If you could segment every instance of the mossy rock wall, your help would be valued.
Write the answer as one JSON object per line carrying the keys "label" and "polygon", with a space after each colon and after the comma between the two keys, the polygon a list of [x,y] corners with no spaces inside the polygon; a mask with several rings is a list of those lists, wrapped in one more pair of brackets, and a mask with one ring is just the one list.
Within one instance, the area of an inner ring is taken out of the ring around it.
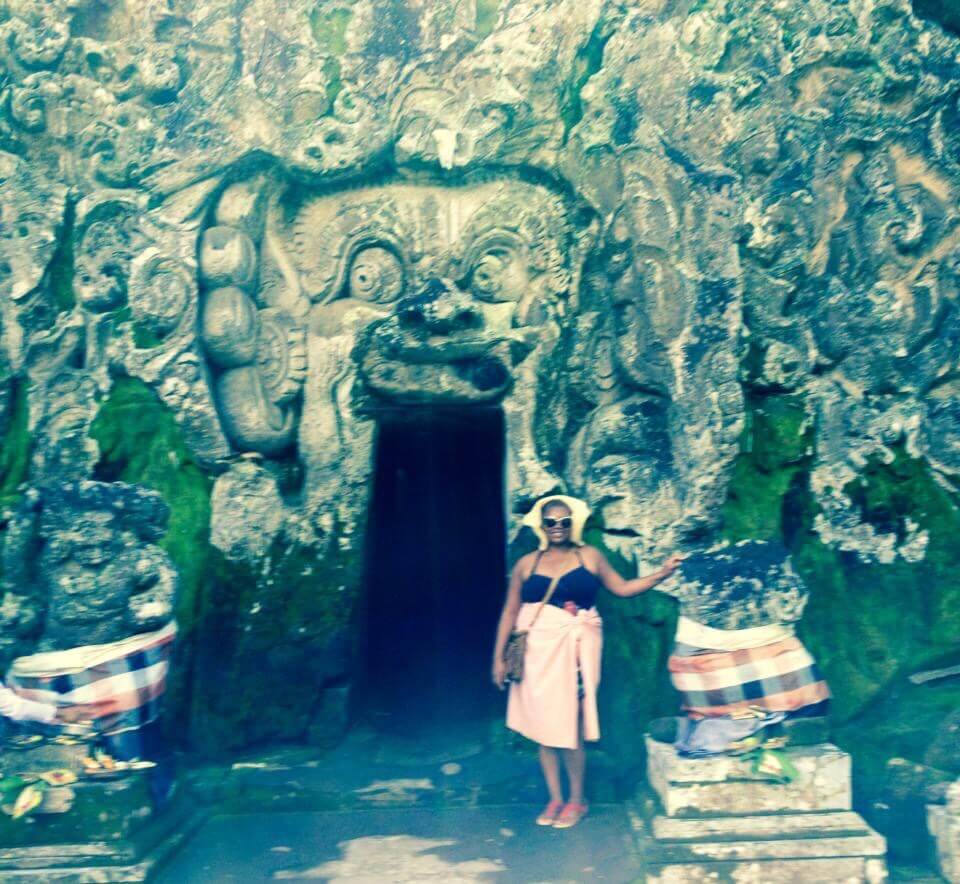
{"label": "mossy rock wall", "polygon": [[933,768],[933,777],[960,774],[960,756],[944,753],[960,700],[960,678],[914,685],[909,675],[960,663],[960,505],[956,493],[923,458],[911,456],[902,443],[893,443],[886,460],[871,459],[843,490],[857,506],[864,522],[881,532],[904,535],[909,520],[928,536],[924,555],[915,561],[869,562],[853,552],[826,545],[815,528],[818,505],[809,485],[817,454],[813,445],[815,404],[800,393],[754,392],[749,396],[750,416],[724,510],[724,529],[727,539],[781,539],[790,549],[795,567],[807,584],[811,594],[799,632],[822,668],[833,694],[832,717],[836,741],[854,755],[856,803],[890,836],[893,852],[922,859],[924,841],[915,819],[922,812],[923,788],[931,778],[918,777],[909,812],[914,822],[889,814],[891,782],[886,763],[895,756]]}
{"label": "mossy rock wall", "polygon": [[[181,579],[177,608],[179,634],[168,694],[168,730],[176,744],[208,754],[224,754],[262,742],[303,739],[312,725],[324,730],[316,716],[336,712],[323,702],[323,690],[346,682],[354,652],[349,628],[357,578],[355,557],[330,545],[321,548],[278,537],[264,561],[254,566],[229,561],[209,541],[211,477],[189,454],[174,416],[147,385],[132,378],[119,378],[101,405],[90,431],[102,450],[96,478],[143,484],[160,492],[172,511],[168,529],[161,543],[177,564]],[[332,740],[345,719],[338,714],[330,723]]]}
{"label": "mossy rock wall", "polygon": [[354,558],[329,549],[301,546],[282,539],[275,542],[261,566],[253,567],[229,562],[215,552],[201,609],[193,684],[191,727],[194,746],[209,754],[229,752],[258,743],[312,739],[335,744],[346,721],[345,710],[332,710],[324,696],[330,689],[350,684],[354,659],[352,611],[357,574]]}

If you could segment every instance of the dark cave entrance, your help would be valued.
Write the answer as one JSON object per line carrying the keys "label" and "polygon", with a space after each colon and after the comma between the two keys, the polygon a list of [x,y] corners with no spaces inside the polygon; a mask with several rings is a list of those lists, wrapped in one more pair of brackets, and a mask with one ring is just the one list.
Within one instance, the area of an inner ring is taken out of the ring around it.
{"label": "dark cave entrance", "polygon": [[374,476],[366,539],[366,628],[364,632],[365,684],[362,693],[365,717],[380,730],[411,736],[443,730],[453,734],[463,725],[476,726],[502,711],[504,698],[490,683],[489,672],[494,633],[504,596],[506,571],[504,480],[505,434],[503,413],[497,408],[474,408],[458,410],[410,409],[407,413],[382,415],[378,422]]}

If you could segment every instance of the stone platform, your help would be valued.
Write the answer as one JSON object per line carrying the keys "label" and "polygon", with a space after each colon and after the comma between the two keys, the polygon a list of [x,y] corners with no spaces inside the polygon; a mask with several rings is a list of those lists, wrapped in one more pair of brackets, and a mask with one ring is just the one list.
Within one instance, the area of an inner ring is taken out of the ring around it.
{"label": "stone platform", "polygon": [[171,808],[140,826],[128,836],[116,839],[94,840],[67,840],[15,847],[0,847],[0,884],[106,884],[110,882],[144,882],[151,878],[162,863],[178,849],[203,821],[204,817],[187,806]]}
{"label": "stone platform", "polygon": [[640,836],[648,882],[674,883],[735,881],[744,884],[802,881],[806,884],[833,884],[838,881],[879,883],[886,880],[885,840],[851,809],[850,756],[828,743],[786,750],[799,775],[794,782],[782,786],[762,779],[752,773],[749,760],[726,756],[698,759],[679,758],[672,745],[647,738],[648,776],[654,795],[646,814],[635,814],[634,825]]}
{"label": "stone platform", "polygon": [[66,746],[48,743],[22,751],[7,751],[3,757],[3,771],[8,774],[29,774],[55,769],[69,769],[81,777],[77,783],[46,789],[44,801],[30,817],[18,820],[0,814],[0,884],[55,882],[59,884],[82,884],[89,882],[146,881],[156,868],[202,820],[190,800],[174,801],[160,814],[154,811],[146,772],[132,772],[106,780],[83,779],[81,759],[88,753],[84,744]]}

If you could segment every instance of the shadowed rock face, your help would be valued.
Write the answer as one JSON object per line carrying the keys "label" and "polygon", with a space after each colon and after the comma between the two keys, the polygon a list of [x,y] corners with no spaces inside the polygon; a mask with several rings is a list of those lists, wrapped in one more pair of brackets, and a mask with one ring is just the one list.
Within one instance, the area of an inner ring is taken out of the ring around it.
{"label": "shadowed rock face", "polygon": [[37,641],[38,650],[56,650],[115,641],[162,627],[172,619],[178,575],[169,555],[153,543],[164,535],[169,510],[157,493],[122,483],[81,481],[46,488],[27,497],[9,525],[4,548],[4,592],[9,604],[4,608],[3,651],[8,652],[17,639]]}
{"label": "shadowed rock face", "polygon": [[[349,620],[357,592],[377,409],[495,404],[503,409],[508,440],[508,508],[513,515],[537,496],[558,488],[590,499],[607,548],[648,563],[677,546],[708,547],[717,538],[782,541],[811,591],[805,624],[842,707],[861,709],[908,671],[956,655],[956,482],[960,472],[958,145],[958,40],[937,3],[867,2],[783,4],[503,0],[499,3],[309,2],[72,3],[13,0],[0,20],[0,54],[7,77],[0,126],[0,343],[17,405],[1,423],[0,492],[92,478],[105,457],[90,432],[95,413],[123,381],[137,380],[170,415],[204,482],[177,484],[184,464],[130,453],[123,478],[165,488],[172,511],[202,513],[180,547],[180,568],[211,560],[207,537],[250,582],[243,603],[218,641],[276,637],[255,629],[283,548],[285,580],[316,565],[291,592]],[[213,482],[211,529],[192,495]],[[621,671],[630,680],[658,664],[653,650]],[[662,628],[623,617],[623,629],[655,632]],[[306,732],[307,713],[283,730]]]}
{"label": "shadowed rock face", "polygon": [[745,541],[721,550],[690,555],[685,559],[679,572],[662,590],[680,601],[680,614],[706,626],[728,630],[746,629],[774,624],[792,624],[799,621],[807,601],[807,590],[793,569],[785,548],[779,543]]}

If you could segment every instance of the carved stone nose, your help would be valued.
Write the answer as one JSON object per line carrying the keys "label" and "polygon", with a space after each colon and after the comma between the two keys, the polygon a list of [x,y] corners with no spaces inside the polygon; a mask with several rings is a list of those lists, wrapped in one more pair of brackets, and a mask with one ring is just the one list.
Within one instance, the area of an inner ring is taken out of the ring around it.
{"label": "carved stone nose", "polygon": [[402,300],[398,305],[397,310],[401,325],[406,331],[450,335],[480,329],[483,325],[483,318],[472,299],[450,280],[432,277],[417,294]]}

